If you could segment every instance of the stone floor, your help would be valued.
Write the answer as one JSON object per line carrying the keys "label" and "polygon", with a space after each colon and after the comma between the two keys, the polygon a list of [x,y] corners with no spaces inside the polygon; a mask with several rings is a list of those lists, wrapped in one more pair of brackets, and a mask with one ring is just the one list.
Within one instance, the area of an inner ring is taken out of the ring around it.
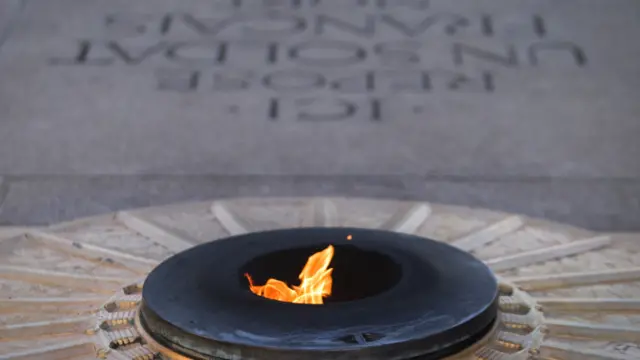
{"label": "stone floor", "polygon": [[[149,271],[170,256],[197,246],[216,246],[210,241],[252,232],[304,226],[338,226],[388,230],[433,239],[468,252],[483,262],[497,275],[500,282],[500,313],[496,336],[489,336],[462,352],[449,358],[453,360],[527,358],[532,354],[541,359],[573,360],[578,359],[620,360],[640,358],[640,233],[597,233],[570,226],[485,210],[421,202],[342,198],[231,198],[122,211],[41,228],[0,228],[0,336],[0,359],[134,359],[158,357],[157,353],[173,354],[142,331],[136,316]],[[334,245],[337,255],[343,248],[377,250],[360,241],[358,233],[345,232],[325,240]],[[226,344],[273,336],[243,327],[242,321],[232,336],[225,334]],[[345,328],[342,335],[383,334],[389,326],[375,327],[368,322]],[[410,319],[410,326],[400,327],[395,337],[441,317],[436,309],[424,316]],[[286,355],[270,356],[268,351],[257,353],[266,358],[289,359],[299,358],[292,348]],[[403,256],[409,245],[395,244],[394,258]],[[304,347],[297,336],[297,349],[318,348],[318,343]],[[370,349],[370,357],[377,343],[361,342]],[[331,265],[335,273],[341,273],[339,262]],[[207,276],[220,269],[211,263]],[[232,294],[225,294],[244,302],[251,300]],[[388,358],[400,358],[388,352],[388,342],[385,346]],[[449,289],[464,296],[466,289]],[[241,356],[225,352],[230,359]],[[417,252],[410,258],[423,259]],[[413,248],[415,239],[406,238]],[[361,305],[344,302],[345,307]],[[133,341],[141,335],[146,341]],[[447,319],[457,319],[447,313]]]}
{"label": "stone floor", "polygon": [[574,0],[561,2],[546,0],[369,0],[272,0],[268,1],[208,0],[0,0],[0,224],[45,224],[127,208],[235,196],[328,195],[415,199],[517,212],[599,230],[640,230],[640,127],[637,94],[640,89],[640,43],[625,40],[640,31],[635,15],[640,7],[635,0]]}

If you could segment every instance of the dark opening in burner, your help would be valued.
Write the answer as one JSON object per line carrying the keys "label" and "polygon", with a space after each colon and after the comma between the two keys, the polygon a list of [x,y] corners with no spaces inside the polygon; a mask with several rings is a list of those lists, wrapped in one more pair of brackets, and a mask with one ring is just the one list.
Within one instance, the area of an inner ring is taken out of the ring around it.
{"label": "dark opening in burner", "polygon": [[[149,274],[144,285],[139,324],[153,339],[167,348],[192,359],[309,360],[345,359],[362,360],[435,360],[460,352],[487,335],[494,325],[498,311],[498,282],[486,265],[469,254],[446,244],[415,236],[384,231],[349,228],[301,228],[252,233],[211,242],[187,250],[164,261]],[[334,283],[332,294],[323,305],[304,305],[266,299],[251,292],[243,273],[250,273],[256,284],[263,285],[269,277],[282,280],[291,285],[299,285],[298,276],[311,255],[326,248],[330,244],[336,248],[330,266]]]}
{"label": "dark opening in burner", "polygon": [[[382,293],[397,284],[401,276],[401,266],[388,256],[375,251],[369,251],[361,249],[353,245],[334,245],[335,253],[329,267],[334,269],[332,275],[333,281],[332,292],[330,296],[324,299],[324,304],[362,299]],[[298,276],[307,261],[309,256],[327,247],[329,243],[318,246],[287,249],[270,253],[256,257],[242,267],[238,275],[242,284],[249,290],[245,274],[249,273],[256,284],[264,284],[270,278],[280,279],[290,285],[299,284]]]}

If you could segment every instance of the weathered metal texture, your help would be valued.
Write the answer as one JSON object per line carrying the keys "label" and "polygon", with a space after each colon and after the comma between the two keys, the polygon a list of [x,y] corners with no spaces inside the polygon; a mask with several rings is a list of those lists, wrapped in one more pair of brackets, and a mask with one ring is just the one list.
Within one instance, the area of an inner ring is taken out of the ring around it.
{"label": "weathered metal texture", "polygon": [[[164,261],[147,276],[139,309],[141,324],[158,341],[179,352],[201,359],[216,357],[227,359],[294,360],[321,360],[341,358],[354,360],[439,359],[458,353],[483,338],[494,326],[500,306],[498,283],[488,266],[468,253],[438,241],[412,235],[375,229],[343,227],[311,227],[255,232],[210,242],[182,252]],[[264,300],[248,290],[248,283],[241,274],[251,274],[254,284],[264,284],[270,276],[294,285],[299,281],[297,276],[307,257],[330,243],[336,250],[330,264],[332,275],[331,293],[322,306],[304,306]],[[521,312],[516,305],[503,310]]]}
{"label": "weathered metal texture", "polygon": [[[640,359],[640,261],[639,234],[597,234],[577,228],[492,211],[410,202],[334,198],[242,199],[151,208],[79,220],[46,228],[0,230],[0,359],[151,359],[159,349],[151,342],[143,343],[135,326],[135,312],[144,276],[158,263],[172,254],[202,242],[251,231],[313,225],[382,228],[411,233],[450,243],[472,253],[492,267],[503,281],[502,325],[489,340],[496,343],[489,348],[481,348],[485,343],[458,356],[467,359]],[[544,332],[544,342],[536,343]]]}

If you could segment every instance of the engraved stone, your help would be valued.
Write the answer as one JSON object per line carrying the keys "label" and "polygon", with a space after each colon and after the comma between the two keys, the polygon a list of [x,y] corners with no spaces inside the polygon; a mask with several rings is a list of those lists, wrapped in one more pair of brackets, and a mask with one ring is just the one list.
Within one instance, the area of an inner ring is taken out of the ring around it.
{"label": "engraved stone", "polygon": [[79,174],[168,173],[368,175],[391,174],[440,174],[449,176],[608,177],[636,177],[640,175],[640,151],[637,94],[640,89],[640,43],[629,40],[640,31],[637,1],[623,0],[604,6],[601,1],[415,0],[255,0],[162,0],[158,1],[40,0],[28,2],[0,54],[0,108],[4,117],[0,127],[0,174],[68,173]]}

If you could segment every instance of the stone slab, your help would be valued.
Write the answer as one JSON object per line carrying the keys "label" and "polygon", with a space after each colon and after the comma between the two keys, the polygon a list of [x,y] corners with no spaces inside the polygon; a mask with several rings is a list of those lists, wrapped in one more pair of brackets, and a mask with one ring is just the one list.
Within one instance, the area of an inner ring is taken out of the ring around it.
{"label": "stone slab", "polygon": [[640,89],[640,43],[631,40],[640,30],[636,15],[640,6],[635,0],[582,0],[578,1],[512,0],[292,1],[223,1],[31,0],[0,55],[0,174],[282,174],[286,175],[423,174],[472,176],[633,177],[640,175],[640,133],[638,93]]}
{"label": "stone slab", "polygon": [[4,0],[0,2],[0,50],[11,34],[12,27],[15,22],[20,14],[23,7],[24,1],[18,0]]}
{"label": "stone slab", "polygon": [[416,177],[346,177],[234,176],[174,176],[152,177],[121,176],[99,177],[60,176],[32,178],[7,178],[5,189],[8,193],[0,209],[0,225],[45,225],[87,216],[140,207],[164,205],[179,202],[206,200],[212,198],[297,196],[348,196],[427,201],[514,212],[602,231],[640,231],[640,182],[624,181],[566,181],[542,179],[535,181],[468,181],[456,179],[427,179]]}

